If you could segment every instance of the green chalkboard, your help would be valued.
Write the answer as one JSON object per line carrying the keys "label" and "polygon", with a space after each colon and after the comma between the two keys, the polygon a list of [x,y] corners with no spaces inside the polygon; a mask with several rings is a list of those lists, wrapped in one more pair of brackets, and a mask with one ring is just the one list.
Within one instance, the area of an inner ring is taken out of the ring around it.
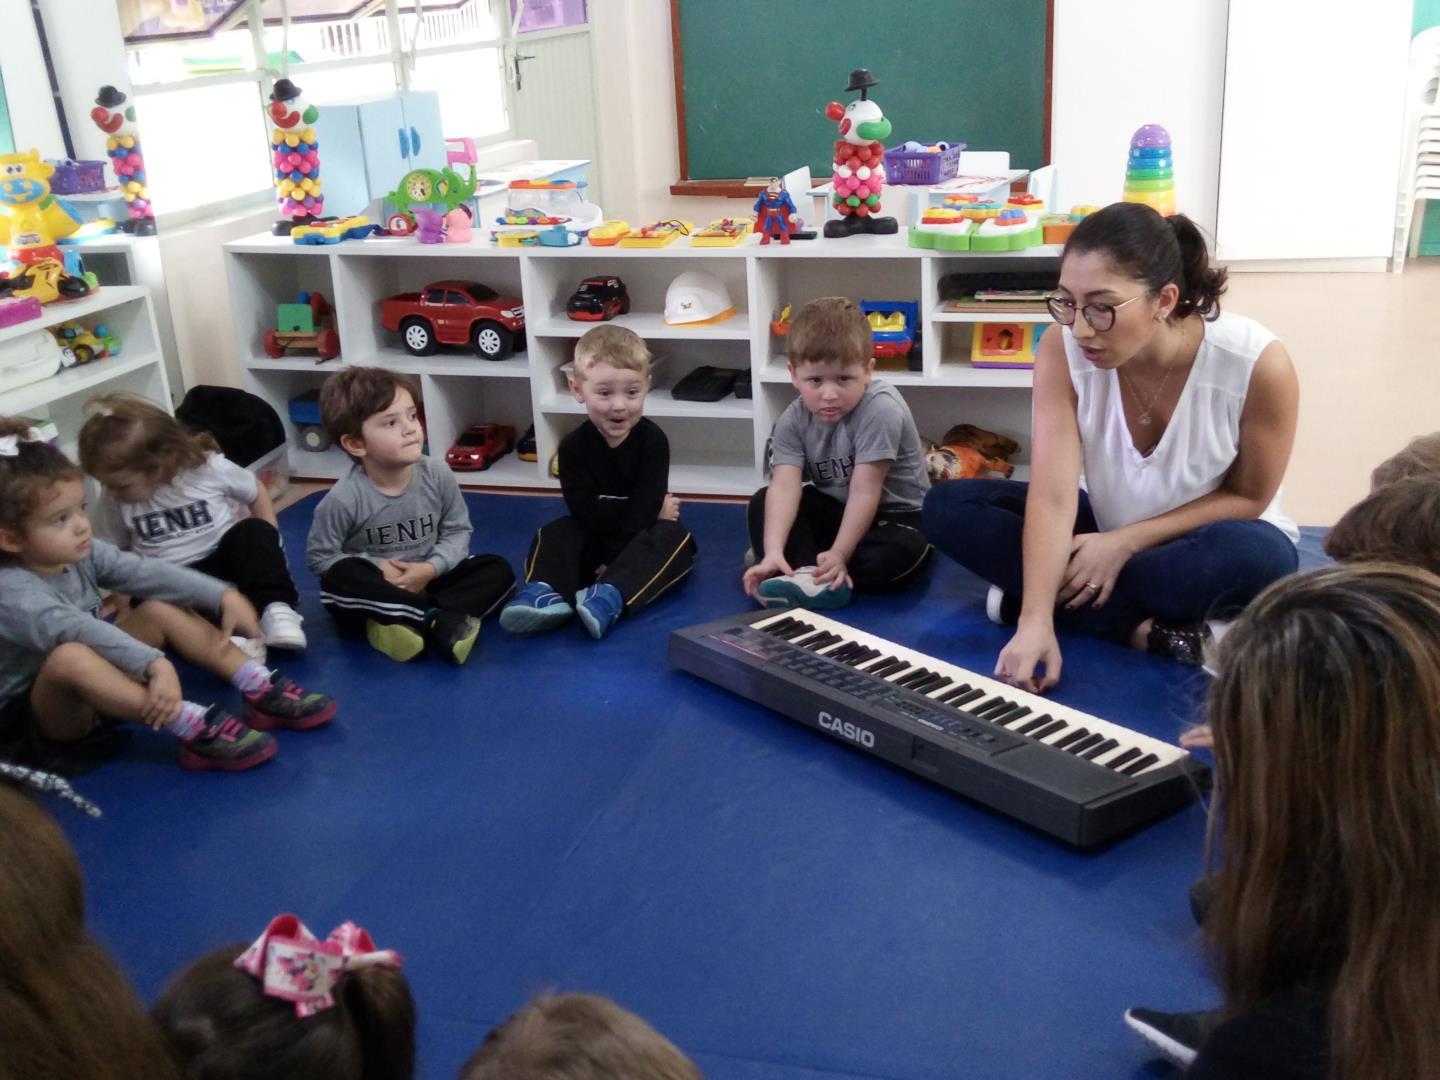
{"label": "green chalkboard", "polygon": [[827,175],[838,126],[823,113],[829,101],[845,103],[858,95],[844,92],[851,68],[868,67],[881,83],[869,92],[894,126],[887,147],[909,140],[965,142],[970,150],[1009,150],[1014,168],[1034,168],[1044,164],[1049,0],[813,0],[673,0],[680,56],[686,179],[717,179],[778,174],[807,163],[819,178]]}

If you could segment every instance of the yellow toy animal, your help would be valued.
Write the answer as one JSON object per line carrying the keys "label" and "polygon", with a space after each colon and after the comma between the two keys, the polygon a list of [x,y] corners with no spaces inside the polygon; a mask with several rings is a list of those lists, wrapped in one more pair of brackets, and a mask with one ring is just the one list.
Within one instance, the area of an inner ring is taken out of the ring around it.
{"label": "yellow toy animal", "polygon": [[9,260],[0,274],[0,296],[33,296],[42,303],[85,296],[93,291],[93,284],[65,272],[63,254],[56,241],[75,232],[82,224],[72,217],[51,193],[48,182],[55,169],[40,159],[39,151],[0,155],[0,242],[8,245]]}

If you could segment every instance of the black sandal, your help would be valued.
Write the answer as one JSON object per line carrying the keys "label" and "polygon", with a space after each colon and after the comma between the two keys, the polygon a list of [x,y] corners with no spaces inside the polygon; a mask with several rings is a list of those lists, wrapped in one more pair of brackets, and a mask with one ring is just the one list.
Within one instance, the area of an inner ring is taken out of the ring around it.
{"label": "black sandal", "polygon": [[1155,620],[1147,636],[1147,653],[1190,666],[1204,666],[1206,650],[1213,638],[1208,624],[1204,622],[1189,624],[1171,625]]}

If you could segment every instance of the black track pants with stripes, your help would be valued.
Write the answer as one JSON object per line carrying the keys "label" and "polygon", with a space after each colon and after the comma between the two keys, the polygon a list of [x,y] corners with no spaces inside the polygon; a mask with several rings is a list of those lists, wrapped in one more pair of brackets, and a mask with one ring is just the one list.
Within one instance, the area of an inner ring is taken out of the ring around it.
{"label": "black track pants with stripes", "polygon": [[321,600],[343,633],[363,634],[366,620],[371,619],[384,623],[405,623],[422,630],[426,613],[434,608],[486,618],[511,594],[516,579],[510,564],[498,555],[471,555],[457,566],[432,580],[422,592],[411,592],[387,583],[378,566],[366,559],[355,557],[339,560],[321,575]]}
{"label": "black track pants with stripes", "polygon": [[583,587],[598,582],[612,584],[619,590],[628,610],[644,607],[685,577],[693,568],[697,547],[688,529],[679,521],[660,520],[638,533],[602,536],[589,533],[577,518],[568,516],[548,523],[537,532],[526,561],[526,582],[543,581],[569,600]]}
{"label": "black track pants with stripes", "polygon": [[[904,588],[914,581],[929,563],[932,550],[921,528],[921,511],[880,512],[858,544],[846,567],[857,589],[861,591],[884,591]],[[785,558],[794,569],[814,564],[819,554],[833,545],[841,527],[846,504],[819,491],[809,484],[802,487],[797,514],[784,550]],[[751,545],[757,557],[763,557],[765,504],[768,488],[761,488],[752,498],[748,507],[747,522]]]}

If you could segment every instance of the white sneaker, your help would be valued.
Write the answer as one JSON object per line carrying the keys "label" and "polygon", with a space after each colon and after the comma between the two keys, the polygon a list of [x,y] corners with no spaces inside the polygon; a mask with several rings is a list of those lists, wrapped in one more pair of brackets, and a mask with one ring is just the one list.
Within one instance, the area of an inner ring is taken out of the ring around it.
{"label": "white sneaker", "polygon": [[300,651],[307,647],[307,640],[302,627],[303,618],[286,603],[276,602],[267,606],[260,618],[260,625],[264,642],[268,646],[279,649]]}
{"label": "white sneaker", "polygon": [[246,656],[263,665],[267,658],[267,647],[263,640],[256,638],[248,638],[237,635],[230,638],[231,642],[239,648]]}

